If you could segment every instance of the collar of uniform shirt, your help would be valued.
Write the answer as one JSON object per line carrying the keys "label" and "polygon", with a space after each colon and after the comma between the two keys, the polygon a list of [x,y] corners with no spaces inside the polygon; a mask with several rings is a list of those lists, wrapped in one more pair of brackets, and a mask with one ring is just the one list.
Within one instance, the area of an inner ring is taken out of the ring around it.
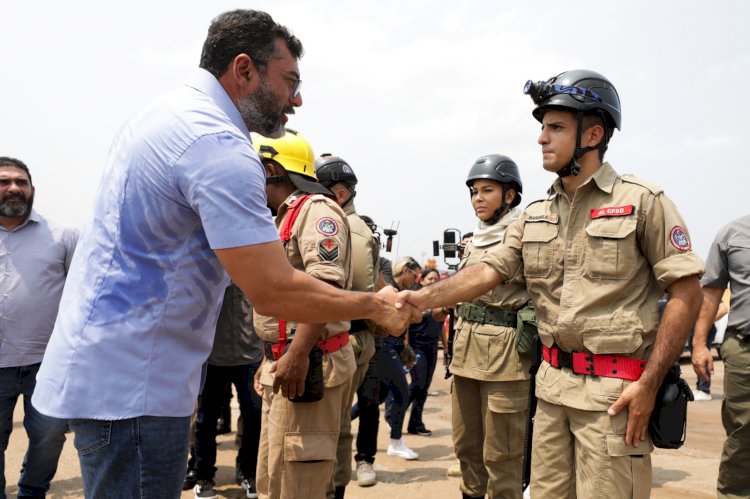
{"label": "collar of uniform shirt", "polygon": [[[593,175],[582,184],[579,188],[584,186],[591,182],[595,183],[599,189],[607,193],[611,193],[613,189],[617,174],[610,164],[606,162],[599,167]],[[557,178],[547,192],[551,196],[559,195],[564,193],[564,189],[561,178]]]}

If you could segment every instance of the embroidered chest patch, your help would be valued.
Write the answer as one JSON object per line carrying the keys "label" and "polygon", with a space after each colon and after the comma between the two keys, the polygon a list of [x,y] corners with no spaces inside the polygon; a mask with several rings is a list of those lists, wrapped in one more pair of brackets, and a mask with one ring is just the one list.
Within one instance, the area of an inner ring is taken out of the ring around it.
{"label": "embroidered chest patch", "polygon": [[318,245],[318,255],[322,261],[336,261],[339,257],[339,247],[338,242],[333,239],[326,238],[320,241]]}
{"label": "embroidered chest patch", "polygon": [[324,235],[328,236],[332,236],[338,234],[338,227],[336,223],[332,218],[328,217],[320,218],[316,223],[316,228],[318,232]]}
{"label": "embroidered chest patch", "polygon": [[611,207],[605,207],[592,209],[590,213],[590,218],[595,219],[605,217],[610,217],[625,216],[630,215],[634,212],[635,208],[633,205],[625,205],[627,206]]}
{"label": "embroidered chest patch", "polygon": [[557,213],[551,214],[545,214],[530,216],[526,220],[530,222],[543,221],[549,222],[547,223],[557,224],[559,219]]}
{"label": "embroidered chest patch", "polygon": [[686,233],[683,228],[679,226],[676,226],[672,228],[670,235],[670,240],[673,246],[679,250],[683,251],[687,251],[691,249],[691,243]]}

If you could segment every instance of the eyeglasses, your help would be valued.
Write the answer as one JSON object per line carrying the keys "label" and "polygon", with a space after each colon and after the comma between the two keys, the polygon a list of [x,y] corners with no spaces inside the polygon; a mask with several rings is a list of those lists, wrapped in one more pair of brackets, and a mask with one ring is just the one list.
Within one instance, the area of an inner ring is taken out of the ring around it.
{"label": "eyeglasses", "polygon": [[419,277],[419,274],[410,268],[409,267],[405,267],[405,269],[416,277]]}
{"label": "eyeglasses", "polygon": [[297,79],[292,91],[292,99],[297,99],[300,93],[301,89],[302,80],[301,79]]}
{"label": "eyeglasses", "polygon": [[297,99],[300,93],[301,89],[302,80],[295,75],[286,73],[282,73],[282,75],[287,81],[290,85],[290,88],[292,92],[292,99]]}

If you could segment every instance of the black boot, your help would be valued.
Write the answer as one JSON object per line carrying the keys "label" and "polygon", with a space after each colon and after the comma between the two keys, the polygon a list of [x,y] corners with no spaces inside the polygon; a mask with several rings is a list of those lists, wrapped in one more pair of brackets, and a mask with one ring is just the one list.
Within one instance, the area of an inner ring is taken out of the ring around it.
{"label": "black boot", "polygon": [[345,487],[343,486],[336,486],[335,488],[334,499],[344,499],[345,495]]}
{"label": "black boot", "polygon": [[484,499],[485,496],[475,496],[477,497],[470,496],[464,493],[462,493],[462,499]]}

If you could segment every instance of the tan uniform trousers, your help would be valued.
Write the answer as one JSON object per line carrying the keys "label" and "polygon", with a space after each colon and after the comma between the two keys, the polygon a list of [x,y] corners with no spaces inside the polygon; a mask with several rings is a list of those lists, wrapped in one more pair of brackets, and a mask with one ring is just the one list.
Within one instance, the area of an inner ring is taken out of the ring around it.
{"label": "tan uniform trousers", "polygon": [[326,497],[326,492],[336,459],[336,449],[343,407],[347,402],[351,381],[333,387],[326,387],[324,398],[316,403],[291,402],[280,393],[274,394],[271,386],[264,386],[260,440],[256,478],[259,499],[322,499]]}
{"label": "tan uniform trousers", "polygon": [[727,436],[724,446],[719,469],[718,486],[718,498],[723,499],[750,499],[750,338],[742,339],[735,334],[729,334],[722,344],[720,351],[724,364],[724,400],[722,404],[722,420]]}
{"label": "tan uniform trousers", "polygon": [[353,350],[357,367],[352,379],[347,401],[342,410],[340,430],[337,449],[336,462],[331,483],[328,488],[327,495],[329,499],[333,499],[335,487],[347,486],[351,480],[352,470],[352,451],[353,437],[351,431],[351,410],[354,396],[364,379],[371,359],[375,352],[375,343],[374,336],[366,330],[360,333],[349,335]]}
{"label": "tan uniform trousers", "polygon": [[511,403],[509,399],[518,399],[519,392],[528,392],[529,381],[481,381],[455,375],[452,390],[452,418],[454,447],[461,466],[462,478],[460,486],[461,492],[473,497],[481,497],[487,494],[489,498],[521,498],[523,446],[525,427],[525,404],[521,409],[518,403]]}
{"label": "tan uniform trousers", "polygon": [[531,497],[548,499],[561,498],[577,498],[637,499],[650,497],[652,480],[650,452],[646,441],[638,447],[626,446],[624,439],[627,421],[627,409],[612,418],[606,411],[586,411],[549,403],[540,399],[535,417],[533,436],[532,458]]}

